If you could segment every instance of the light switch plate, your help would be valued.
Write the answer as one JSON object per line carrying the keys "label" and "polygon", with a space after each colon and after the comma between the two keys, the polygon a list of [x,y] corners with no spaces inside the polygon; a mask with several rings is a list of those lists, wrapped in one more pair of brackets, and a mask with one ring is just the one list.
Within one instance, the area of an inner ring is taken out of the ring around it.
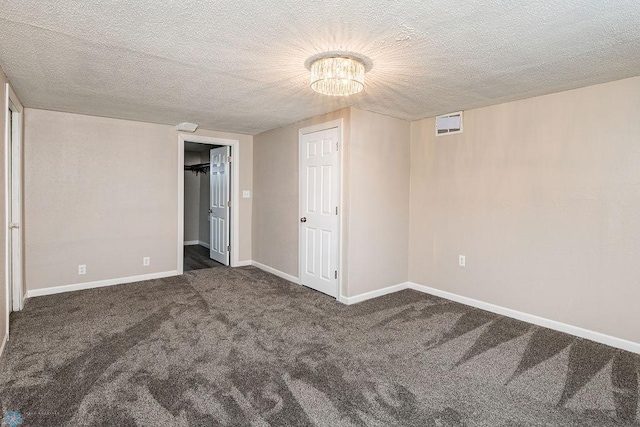
{"label": "light switch plate", "polygon": [[242,196],[246,199],[250,198],[250,191],[248,190],[244,190]]}

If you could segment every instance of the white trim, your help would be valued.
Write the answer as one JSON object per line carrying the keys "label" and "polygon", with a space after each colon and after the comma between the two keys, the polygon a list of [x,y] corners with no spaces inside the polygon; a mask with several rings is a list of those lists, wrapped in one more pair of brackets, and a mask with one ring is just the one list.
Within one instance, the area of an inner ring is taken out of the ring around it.
{"label": "white trim", "polygon": [[352,297],[348,297],[340,296],[339,301],[344,304],[349,305],[355,304],[363,301],[375,298],[403,290],[409,288],[409,282],[405,282],[400,284],[394,285],[377,290],[357,295]]}
{"label": "white trim", "polygon": [[[300,128],[298,132],[298,147],[303,135],[330,129],[337,128],[339,133],[338,168],[339,173],[338,178],[338,217],[337,221],[338,231],[338,243],[337,264],[338,274],[336,294],[336,299],[341,300],[346,289],[343,289],[343,241],[342,222],[344,217],[344,193],[343,189],[344,175],[344,153],[345,149],[344,140],[344,122],[343,118],[337,119],[311,126]],[[298,227],[298,262],[299,272],[302,272],[301,242],[300,227]],[[301,284],[300,278],[296,278],[295,283]],[[301,202],[299,199],[299,214],[301,209]],[[298,168],[301,162],[298,158]],[[300,190],[297,195],[300,196]]]}
{"label": "white trim", "polygon": [[236,263],[236,267],[252,266],[252,261],[250,260],[245,260],[243,261],[239,261]]}
{"label": "white trim", "polygon": [[5,232],[5,276],[4,280],[5,302],[5,315],[6,329],[3,333],[6,338],[9,334],[9,325],[10,321],[9,317],[11,310],[11,300],[12,298],[9,285],[12,282],[9,275],[10,269],[9,246],[11,233],[9,227],[10,216],[9,211],[10,203],[8,199],[10,182],[9,173],[9,158],[10,147],[9,143],[10,139],[9,132],[9,113],[10,97],[9,99],[10,87],[8,83],[5,86],[5,103],[6,109],[4,112],[5,116],[4,143],[5,162],[4,167],[5,195],[5,223],[3,224]]}
{"label": "white trim", "polygon": [[334,128],[338,128],[342,127],[343,123],[343,118],[337,119],[310,126],[299,129],[299,135],[304,135]]}
{"label": "white trim", "polygon": [[296,284],[300,284],[299,278],[293,276],[273,268],[252,260],[250,264],[262,270],[275,275]]}
{"label": "white trim", "polygon": [[0,345],[0,359],[1,359],[3,352],[8,341],[9,334],[5,334],[4,339],[3,339],[1,344]]}
{"label": "white trim", "polygon": [[21,102],[13,90],[10,84],[6,82],[7,93],[7,97],[8,101],[10,99],[16,109],[15,111],[21,114],[23,110],[23,106]]}
{"label": "white trim", "polygon": [[597,342],[617,348],[640,354],[640,344],[578,327],[503,307],[444,291],[414,283],[409,283],[408,288],[433,295],[467,305],[526,322],[558,331]]}
{"label": "white trim", "polygon": [[27,298],[35,297],[82,290],[111,286],[131,283],[176,276],[180,274],[175,270],[171,271],[161,272],[135,276],[89,282],[67,285],[46,288],[30,290],[27,291]]}
{"label": "white trim", "polygon": [[232,164],[232,170],[231,183],[232,189],[231,212],[231,240],[230,267],[236,267],[239,259],[239,233],[240,229],[239,218],[240,220],[239,210],[241,194],[240,183],[240,144],[239,140],[212,137],[190,134],[178,134],[178,166],[177,170],[178,186],[178,229],[177,250],[177,268],[178,274],[183,274],[184,250],[184,157],[184,146],[185,142],[191,142],[214,145],[220,145],[231,146]]}
{"label": "white trim", "polygon": [[339,209],[338,232],[339,241],[338,252],[338,298],[342,298],[345,293],[346,295],[348,284],[344,283],[345,275],[343,275],[343,256],[345,256],[343,249],[343,225],[345,226],[344,230],[348,230],[348,224],[343,224],[343,221],[346,221],[347,217],[346,212],[345,193],[343,183],[345,182],[344,163],[344,158],[346,149],[344,141],[344,120],[340,118],[339,123],[340,140],[339,145],[339,177],[340,181],[339,186]]}
{"label": "white trim", "polygon": [[208,249],[210,249],[210,244],[206,243],[202,241],[198,241],[197,244],[204,247]]}
{"label": "white trim", "polygon": [[189,241],[184,241],[183,245],[185,246],[198,245],[199,245],[199,241],[197,240],[193,240]]}
{"label": "white trim", "polygon": [[640,354],[640,343],[637,343],[608,335],[537,316],[455,294],[411,282],[407,282],[387,287],[374,291],[350,297],[339,296],[338,300],[342,303],[349,305],[357,303],[406,289],[410,289],[429,294],[466,305],[488,311],[536,325],[562,332],[582,338],[590,340],[613,347]]}

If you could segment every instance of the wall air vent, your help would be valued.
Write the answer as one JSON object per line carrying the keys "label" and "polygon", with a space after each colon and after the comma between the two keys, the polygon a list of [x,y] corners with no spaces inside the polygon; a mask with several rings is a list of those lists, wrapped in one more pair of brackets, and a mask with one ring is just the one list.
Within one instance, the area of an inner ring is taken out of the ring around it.
{"label": "wall air vent", "polygon": [[463,111],[441,115],[436,117],[436,127],[435,131],[437,136],[447,135],[457,133],[463,133]]}

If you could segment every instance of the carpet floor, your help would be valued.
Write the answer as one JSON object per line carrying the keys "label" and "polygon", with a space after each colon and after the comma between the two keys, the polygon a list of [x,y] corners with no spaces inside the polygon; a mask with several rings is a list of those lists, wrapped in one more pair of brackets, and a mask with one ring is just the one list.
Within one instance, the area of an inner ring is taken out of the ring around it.
{"label": "carpet floor", "polygon": [[640,356],[410,290],[347,306],[319,293],[285,281],[253,267],[197,270],[177,277],[30,299],[22,312],[11,314],[11,338],[0,362],[0,404],[3,411],[19,411],[26,426],[428,426],[638,426],[638,397]]}

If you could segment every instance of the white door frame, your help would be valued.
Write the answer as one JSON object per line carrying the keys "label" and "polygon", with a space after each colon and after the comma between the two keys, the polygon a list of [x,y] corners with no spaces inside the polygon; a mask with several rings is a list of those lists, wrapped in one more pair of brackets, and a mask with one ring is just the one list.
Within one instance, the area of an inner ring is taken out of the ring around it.
{"label": "white door frame", "polygon": [[[22,261],[23,249],[21,228],[14,229],[10,227],[11,219],[16,219],[19,228],[22,224],[22,140],[23,106],[10,85],[6,83],[5,91],[6,95],[5,104],[8,108],[5,112],[5,225],[6,234],[5,243],[5,268],[7,327],[7,335],[9,331],[9,311],[21,311],[23,305],[23,265]],[[9,110],[11,110],[12,121],[11,126],[12,132],[9,136]],[[11,176],[8,174],[11,165]],[[13,201],[8,198],[10,193]]]}
{"label": "white door frame", "polygon": [[178,228],[177,251],[177,266],[178,274],[183,274],[184,240],[184,148],[185,142],[190,142],[213,145],[221,145],[230,146],[232,158],[231,166],[232,172],[230,177],[231,193],[231,209],[230,228],[231,236],[230,267],[238,266],[239,260],[239,214],[240,196],[241,192],[240,187],[240,147],[239,140],[228,139],[190,134],[178,134],[178,168],[177,172],[178,182]]}
{"label": "white door frame", "polygon": [[[344,172],[343,166],[344,164],[344,131],[343,118],[299,129],[298,136],[298,148],[303,135],[334,128],[338,128],[339,139],[338,163],[338,201],[339,199],[338,213],[338,273],[336,299],[341,301],[343,298],[343,243],[342,222],[345,203],[344,202],[343,180]],[[298,225],[298,239],[298,282],[302,285],[302,278],[303,260],[301,254],[301,237],[299,223]],[[298,214],[302,209],[301,207],[303,202],[300,197],[300,187],[298,190],[299,203]],[[298,169],[302,166],[298,162]]]}

